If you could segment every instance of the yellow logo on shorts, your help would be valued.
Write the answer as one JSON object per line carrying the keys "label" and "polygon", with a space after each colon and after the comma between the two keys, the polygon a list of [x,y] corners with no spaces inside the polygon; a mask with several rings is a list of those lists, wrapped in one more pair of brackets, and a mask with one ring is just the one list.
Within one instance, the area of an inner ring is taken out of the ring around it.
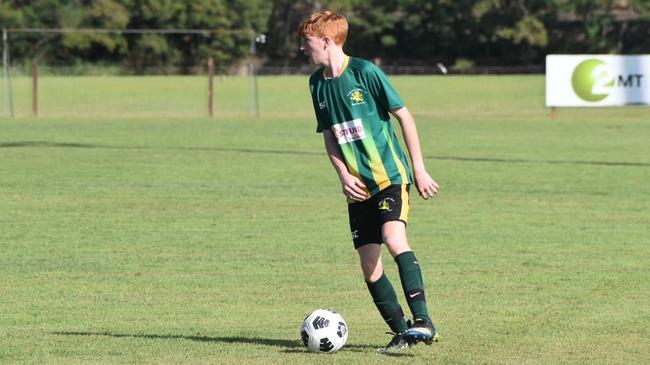
{"label": "yellow logo on shorts", "polygon": [[378,210],[382,212],[392,212],[391,203],[395,201],[391,198],[384,198],[380,203],[378,207]]}

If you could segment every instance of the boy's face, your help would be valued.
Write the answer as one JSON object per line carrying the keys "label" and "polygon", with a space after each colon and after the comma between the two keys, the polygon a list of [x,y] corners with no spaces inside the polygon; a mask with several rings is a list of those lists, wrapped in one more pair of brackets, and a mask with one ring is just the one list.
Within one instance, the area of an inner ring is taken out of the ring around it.
{"label": "boy's face", "polygon": [[326,66],[328,61],[327,52],[327,48],[329,40],[323,37],[311,36],[307,36],[302,38],[300,48],[306,56],[309,56],[311,62],[316,65],[321,65]]}

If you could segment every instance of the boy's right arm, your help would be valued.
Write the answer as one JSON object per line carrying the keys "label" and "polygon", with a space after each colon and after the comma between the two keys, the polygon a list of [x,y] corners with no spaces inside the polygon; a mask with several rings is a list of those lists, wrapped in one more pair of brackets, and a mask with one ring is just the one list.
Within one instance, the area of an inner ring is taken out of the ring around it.
{"label": "boy's right arm", "polygon": [[333,133],[331,130],[323,130],[325,146],[328,156],[332,164],[340,179],[342,186],[343,194],[350,199],[356,201],[362,201],[368,199],[367,189],[364,183],[354,175],[350,174],[345,163],[340,149]]}
{"label": "boy's right arm", "polygon": [[405,106],[391,112],[399,121],[407,148],[411,157],[413,167],[416,186],[420,195],[424,199],[428,199],[436,196],[439,190],[439,186],[428,173],[425,168],[415,121],[412,115]]}

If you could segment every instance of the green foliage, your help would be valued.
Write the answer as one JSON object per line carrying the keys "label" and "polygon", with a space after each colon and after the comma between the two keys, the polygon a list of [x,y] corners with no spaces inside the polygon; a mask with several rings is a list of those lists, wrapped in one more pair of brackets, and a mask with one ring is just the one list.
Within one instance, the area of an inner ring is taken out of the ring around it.
{"label": "green foliage", "polygon": [[[127,9],[120,4],[112,0],[100,0],[91,3],[88,7],[75,7],[75,9],[66,11],[66,17],[62,22],[64,26],[71,28],[123,29],[127,26],[129,19]],[[71,33],[62,35],[62,45],[72,52],[77,51],[82,55],[98,57],[102,52],[104,55],[117,54],[123,54],[127,51],[128,45],[123,38],[101,33]]]}
{"label": "green foliage", "polygon": [[471,60],[463,58],[459,58],[461,59],[457,59],[452,67],[455,70],[461,72],[467,71],[474,67],[475,63]]}
{"label": "green foliage", "polygon": [[11,4],[7,2],[0,2],[0,24],[2,28],[19,27],[23,24],[23,13],[11,6]]}
{"label": "green foliage", "polygon": [[552,47],[561,52],[612,53],[646,53],[650,46],[650,3],[644,1],[622,0],[618,1],[596,0],[580,0],[578,1],[556,1],[556,10],[563,19],[557,23],[552,36],[553,42]]}
{"label": "green foliage", "polygon": [[101,60],[122,62],[136,69],[173,66],[185,69],[204,63],[207,57],[214,57],[218,65],[235,63],[248,55],[252,34],[265,32],[272,4],[261,0],[200,0],[189,2],[181,2],[170,0],[101,0],[97,1],[53,0],[39,0],[26,5],[22,3],[3,3],[0,18],[3,23],[14,27],[47,28],[93,28],[118,30],[125,29],[208,29],[214,33],[168,36],[157,34],[134,35],[97,33],[35,34],[13,33],[11,37],[12,59],[19,61],[26,58],[38,57],[46,63],[62,64],[73,62],[78,59],[89,61]]}
{"label": "green foliage", "polygon": [[351,25],[346,50],[355,55],[370,59],[383,59],[393,62],[411,60],[424,62],[443,61],[449,62],[461,58],[472,59],[479,65],[512,65],[541,64],[548,53],[646,53],[650,46],[650,2],[643,0],[521,0],[513,1],[477,0],[296,0],[200,0],[192,1],[156,0],[37,0],[32,2],[8,1],[0,2],[0,23],[5,27],[53,28],[154,29],[209,29],[213,33],[196,35],[134,35],[93,33],[51,34],[11,34],[12,59],[20,61],[37,56],[48,63],[107,62],[121,63],[140,71],[153,66],[162,69],[173,67],[189,73],[211,56],[222,69],[245,62],[250,56],[250,43],[255,35],[266,33],[267,44],[258,44],[258,55],[265,61],[275,63],[304,63],[296,33],[297,25],[311,13],[324,9],[333,9],[347,16]]}
{"label": "green foliage", "polygon": [[397,42],[396,26],[401,16],[398,11],[397,1],[368,0],[360,2],[354,7],[349,17],[349,32],[347,44],[347,49],[353,54],[368,55],[365,57],[384,57],[395,52],[395,46]]}
{"label": "green foliage", "polygon": [[500,37],[511,40],[516,46],[524,42],[525,42],[531,45],[545,46],[548,42],[548,37],[545,26],[539,19],[532,17],[526,17],[517,21],[513,28],[498,28],[495,33]]}

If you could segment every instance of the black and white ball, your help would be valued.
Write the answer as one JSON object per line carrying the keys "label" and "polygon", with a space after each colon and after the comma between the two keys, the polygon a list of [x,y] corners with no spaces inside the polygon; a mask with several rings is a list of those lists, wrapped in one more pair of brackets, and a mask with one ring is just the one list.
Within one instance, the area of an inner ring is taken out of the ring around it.
{"label": "black and white ball", "polygon": [[343,317],[338,313],[334,311],[325,309],[317,309],[307,316],[303,322],[301,330],[301,336],[303,344],[312,352],[330,353],[334,353],[341,349],[346,343],[348,336],[348,329],[347,324]]}

